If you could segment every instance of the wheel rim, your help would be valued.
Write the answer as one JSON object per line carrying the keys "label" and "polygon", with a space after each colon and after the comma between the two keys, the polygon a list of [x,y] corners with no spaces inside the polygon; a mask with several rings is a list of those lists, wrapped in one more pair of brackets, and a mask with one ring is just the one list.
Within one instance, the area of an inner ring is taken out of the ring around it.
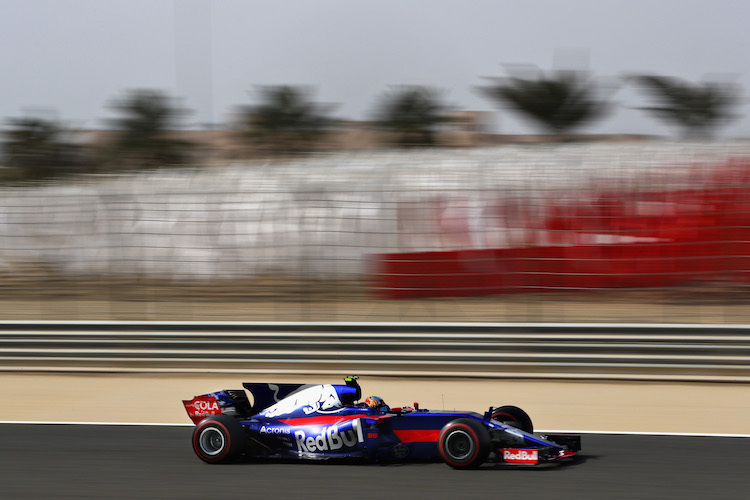
{"label": "wheel rim", "polygon": [[456,460],[463,460],[469,457],[473,454],[475,445],[473,440],[469,434],[462,430],[456,430],[448,435],[445,442],[445,449],[450,457]]}
{"label": "wheel rim", "polygon": [[225,439],[223,434],[217,429],[213,427],[208,427],[202,431],[199,436],[199,444],[202,452],[210,456],[216,455],[223,451],[225,444]]}

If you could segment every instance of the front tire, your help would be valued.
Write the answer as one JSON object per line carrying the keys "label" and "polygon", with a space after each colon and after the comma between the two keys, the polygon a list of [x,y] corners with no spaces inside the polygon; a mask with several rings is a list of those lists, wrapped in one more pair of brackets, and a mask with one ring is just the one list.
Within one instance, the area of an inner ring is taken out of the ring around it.
{"label": "front tire", "polygon": [[208,463],[220,463],[227,462],[235,458],[245,449],[246,435],[241,425],[235,418],[225,415],[219,415],[214,417],[209,417],[201,421],[194,430],[192,440],[193,448],[197,456],[202,460]]}
{"label": "front tire", "polygon": [[454,420],[445,425],[438,436],[438,447],[441,458],[450,466],[457,469],[467,469],[479,467],[486,459],[490,450],[490,438],[488,430],[480,423],[472,419],[464,418]]}
{"label": "front tire", "polygon": [[533,424],[531,419],[527,413],[519,407],[507,405],[508,406],[502,406],[493,410],[492,419],[497,420],[503,423],[517,428],[528,433],[533,433]]}

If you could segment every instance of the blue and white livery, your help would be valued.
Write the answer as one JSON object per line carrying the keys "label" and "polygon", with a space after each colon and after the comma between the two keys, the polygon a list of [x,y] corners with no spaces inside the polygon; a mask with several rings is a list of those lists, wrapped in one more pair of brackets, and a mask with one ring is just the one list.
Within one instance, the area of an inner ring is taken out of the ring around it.
{"label": "blue and white livery", "polygon": [[406,460],[440,459],[457,469],[478,467],[490,457],[497,462],[527,465],[562,461],[574,457],[580,449],[580,435],[534,435],[531,419],[523,410],[514,406],[491,407],[483,414],[465,411],[422,410],[416,402],[412,407],[389,408],[381,398],[372,396],[360,404],[362,393],[356,377],[347,377],[344,384],[274,384],[244,383],[242,390],[225,390],[199,396],[183,401],[189,416],[196,425],[192,440],[193,448],[198,457],[209,463],[227,462],[242,456],[249,458],[322,460],[335,458],[367,460],[377,462],[396,462]]}

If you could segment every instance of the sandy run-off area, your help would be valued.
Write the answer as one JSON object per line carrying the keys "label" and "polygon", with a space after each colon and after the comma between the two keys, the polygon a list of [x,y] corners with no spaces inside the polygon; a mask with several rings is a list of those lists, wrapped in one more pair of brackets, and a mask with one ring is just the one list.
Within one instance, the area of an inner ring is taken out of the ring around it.
{"label": "sandy run-off area", "polygon": [[[750,434],[750,386],[743,384],[697,384],[642,382],[529,381],[368,377],[359,379],[365,395],[380,395],[392,406],[405,406],[417,401],[422,408],[470,410],[484,412],[491,405],[514,404],[527,410],[539,430],[719,434]],[[181,400],[217,390],[241,388],[241,382],[314,383],[341,383],[332,377],[279,377],[177,376],[84,374],[4,374],[0,375],[0,395],[5,403],[0,408],[0,421],[55,422],[99,422],[190,424]]]}

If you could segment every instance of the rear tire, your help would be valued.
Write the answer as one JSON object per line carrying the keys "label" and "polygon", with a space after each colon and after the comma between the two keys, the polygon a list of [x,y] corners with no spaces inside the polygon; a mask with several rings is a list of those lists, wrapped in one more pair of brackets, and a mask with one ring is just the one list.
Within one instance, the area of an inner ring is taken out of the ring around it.
{"label": "rear tire", "polygon": [[438,447],[441,458],[450,466],[456,469],[467,469],[479,467],[486,459],[490,450],[490,438],[488,430],[481,424],[473,419],[461,418],[452,421],[445,425],[438,436]]}
{"label": "rear tire", "polygon": [[531,419],[525,411],[515,406],[508,405],[506,406],[502,406],[493,410],[492,418],[506,424],[517,428],[528,433],[533,433],[533,424]]}
{"label": "rear tire", "polygon": [[192,442],[194,451],[199,458],[208,463],[222,463],[227,462],[235,458],[245,449],[247,436],[242,426],[235,418],[225,415],[217,415],[203,420],[197,425],[193,433]]}

